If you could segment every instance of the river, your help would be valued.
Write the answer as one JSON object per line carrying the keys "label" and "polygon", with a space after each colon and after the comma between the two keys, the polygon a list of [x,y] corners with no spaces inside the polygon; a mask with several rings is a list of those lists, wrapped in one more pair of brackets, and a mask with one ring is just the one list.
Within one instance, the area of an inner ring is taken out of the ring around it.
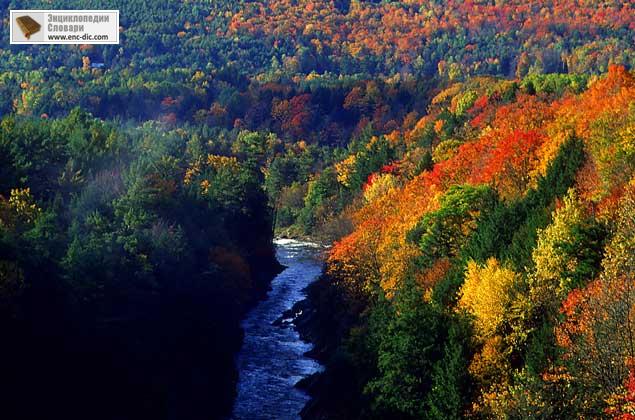
{"label": "river", "polygon": [[304,289],[321,275],[322,265],[319,256],[321,249],[317,245],[290,240],[277,240],[276,244],[277,248],[277,260],[287,268],[272,281],[271,288],[266,298],[257,305],[247,316],[242,325],[245,333],[243,345],[237,359],[239,378],[235,403],[232,418],[237,420],[280,419],[298,419],[300,412],[309,399],[309,395],[293,386],[300,380],[320,370],[321,366],[314,360],[303,355],[312,348],[310,344],[302,341],[290,320],[283,320],[282,324],[274,322],[296,303],[305,298]]}

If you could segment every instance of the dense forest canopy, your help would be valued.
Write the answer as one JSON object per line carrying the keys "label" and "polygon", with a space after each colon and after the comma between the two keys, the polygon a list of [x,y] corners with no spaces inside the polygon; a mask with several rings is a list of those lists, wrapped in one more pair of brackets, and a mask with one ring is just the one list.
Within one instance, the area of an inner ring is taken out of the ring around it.
{"label": "dense forest canopy", "polygon": [[120,9],[120,45],[9,45],[9,9],[54,7],[45,1],[0,1],[0,327],[3,332],[1,405],[27,419],[60,412],[67,418],[222,418],[230,413],[236,379],[233,361],[241,340],[240,319],[266,289],[276,271],[274,235],[317,240],[331,245],[322,279],[310,290],[312,337],[327,368],[308,388],[315,398],[302,414],[308,418],[630,418],[635,416],[635,352],[633,348],[635,217],[635,8],[630,1],[421,1],[301,0],[55,1],[55,9]]}
{"label": "dense forest canopy", "polygon": [[[319,400],[310,407],[308,416],[331,415],[344,418],[456,418],[467,416],[490,418],[525,418],[537,415],[548,418],[600,417],[627,418],[632,414],[633,353],[631,343],[634,239],[633,209],[635,78],[622,66],[611,66],[606,75],[587,80],[569,76],[531,76],[516,82],[490,78],[473,79],[452,85],[432,99],[426,116],[383,137],[370,137],[365,146],[334,165],[334,174],[324,170],[313,183],[331,179],[330,193],[320,189],[321,198],[304,204],[331,210],[319,229],[325,229],[339,213],[330,204],[354,188],[362,198],[350,201],[344,213],[350,222],[330,253],[324,282],[313,294],[321,306],[338,295],[342,305],[335,316],[349,329],[337,339],[322,337],[327,354],[337,345],[324,378],[315,385]],[[322,329],[339,322],[320,306]],[[341,388],[329,390],[328,383],[342,383]],[[377,163],[368,160],[368,154],[381,157]]]}
{"label": "dense forest canopy", "polygon": [[[88,54],[116,68],[141,67],[148,72],[177,73],[181,69],[200,69],[210,71],[231,67],[241,74],[264,77],[282,70],[296,74],[318,73],[392,75],[399,73],[410,73],[419,76],[441,73],[455,77],[477,74],[525,75],[529,72],[557,72],[596,73],[606,71],[609,61],[629,65],[633,63],[633,6],[630,2],[612,1],[597,2],[576,0],[528,2],[520,1],[351,1],[275,0],[255,1],[197,0],[162,3],[133,0],[124,2],[112,1],[65,0],[56,2],[56,7],[117,9],[121,11],[122,46],[95,46]],[[58,47],[44,47],[49,53],[34,56],[32,60],[21,60],[14,47],[3,51],[2,57],[15,69],[35,69],[46,65],[72,67],[68,61],[78,56]],[[47,7],[48,1],[32,1],[27,5],[32,8]],[[20,6],[20,1],[5,1],[9,8]]]}
{"label": "dense forest canopy", "polygon": [[[56,1],[58,8],[112,8],[121,10],[121,45],[43,46],[8,46],[8,31],[3,31],[0,58],[3,62],[2,111],[8,112],[13,108],[39,115],[64,113],[79,105],[100,116],[111,117],[124,111],[126,118],[155,118],[160,108],[168,119],[172,114],[192,120],[211,110],[227,124],[233,124],[236,118],[244,119],[254,89],[263,84],[270,83],[298,86],[303,92],[315,85],[327,86],[342,80],[343,76],[358,78],[425,77],[435,76],[455,80],[481,74],[523,77],[529,74],[552,73],[596,74],[606,72],[610,63],[630,66],[634,62],[632,8],[630,2],[602,2],[599,6],[593,1],[540,2],[446,1],[371,2],[295,1],[185,1],[162,3],[132,0],[124,2]],[[28,4],[32,8],[47,7],[47,1],[35,1]],[[17,8],[22,2],[8,1],[7,8]],[[6,11],[2,23],[5,29],[9,23]]]}

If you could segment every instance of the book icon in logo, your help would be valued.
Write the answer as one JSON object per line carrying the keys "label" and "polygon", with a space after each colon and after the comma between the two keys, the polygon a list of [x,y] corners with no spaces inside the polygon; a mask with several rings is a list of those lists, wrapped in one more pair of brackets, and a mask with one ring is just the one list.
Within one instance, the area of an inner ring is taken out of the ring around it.
{"label": "book icon in logo", "polygon": [[30,39],[30,36],[40,31],[41,25],[34,20],[34,19],[29,16],[22,16],[15,19],[17,23],[24,35],[28,39]]}

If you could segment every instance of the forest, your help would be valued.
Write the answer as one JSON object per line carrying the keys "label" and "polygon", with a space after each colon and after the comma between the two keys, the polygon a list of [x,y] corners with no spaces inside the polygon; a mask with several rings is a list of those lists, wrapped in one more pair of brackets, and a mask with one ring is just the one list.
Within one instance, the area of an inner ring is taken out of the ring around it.
{"label": "forest", "polygon": [[[305,419],[635,418],[635,127],[635,5],[623,1],[415,0],[182,0],[176,1],[0,0],[0,328],[4,336],[0,350],[0,405],[8,418],[127,419],[230,419],[238,377],[235,361],[242,344],[244,315],[267,295],[272,280],[283,268],[276,260],[275,238],[293,238],[328,245],[323,274],[308,289],[303,313],[296,321],[300,334],[316,346],[311,353],[326,367],[300,384],[312,398],[300,415]],[[9,45],[9,9],[119,9],[120,45]]]}
{"label": "forest", "polygon": [[[349,207],[353,231],[336,242],[329,256],[323,284],[312,289],[319,321],[314,333],[329,361],[327,372],[312,385],[318,398],[308,408],[309,418],[532,418],[630,418],[633,414],[632,288],[635,241],[633,125],[635,78],[621,66],[611,66],[607,74],[588,80],[586,88],[575,94],[579,81],[566,75],[559,80],[562,92],[545,92],[540,76],[519,82],[484,78],[456,84],[434,96],[428,114],[412,128],[392,133],[386,141],[398,153],[383,166],[377,165],[361,187],[362,199]],[[380,139],[371,136],[367,146],[334,166],[334,175],[342,187],[364,167],[356,164]],[[335,315],[327,302],[338,301]]]}

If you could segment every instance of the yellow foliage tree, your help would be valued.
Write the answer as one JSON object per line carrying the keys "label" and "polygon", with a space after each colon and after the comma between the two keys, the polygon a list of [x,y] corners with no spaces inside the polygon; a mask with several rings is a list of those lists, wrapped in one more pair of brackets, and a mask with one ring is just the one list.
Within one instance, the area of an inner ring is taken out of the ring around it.
{"label": "yellow foliage tree", "polygon": [[335,164],[335,168],[337,173],[337,179],[339,183],[347,187],[351,186],[350,185],[350,178],[351,174],[354,169],[356,161],[356,155],[351,155],[344,160],[340,162]]}
{"label": "yellow foliage tree", "polygon": [[512,289],[517,282],[518,276],[514,271],[504,267],[494,258],[490,258],[483,267],[472,261],[468,263],[465,280],[460,293],[459,307],[464,308],[475,317],[475,326],[479,337],[484,340],[495,335],[498,329],[505,319],[505,315],[512,301]]}
{"label": "yellow foliage tree", "polygon": [[364,197],[367,202],[371,202],[377,198],[383,196],[394,188],[398,186],[399,182],[396,176],[389,174],[381,174],[374,179],[371,184],[366,187],[364,191]]}
{"label": "yellow foliage tree", "polygon": [[574,227],[582,224],[584,220],[584,210],[574,189],[570,189],[563,201],[563,206],[553,212],[553,222],[544,229],[538,231],[538,238],[537,245],[532,254],[532,258],[535,265],[535,271],[532,277],[532,294],[538,293],[543,294],[548,300],[554,293],[564,298],[568,292],[572,281],[566,274],[574,271],[578,263],[576,258],[562,251],[562,246],[575,244]]}
{"label": "yellow foliage tree", "polygon": [[33,197],[30,192],[30,188],[17,188],[11,190],[9,201],[9,206],[20,219],[28,223],[33,222],[41,212],[41,210],[35,202]]}

